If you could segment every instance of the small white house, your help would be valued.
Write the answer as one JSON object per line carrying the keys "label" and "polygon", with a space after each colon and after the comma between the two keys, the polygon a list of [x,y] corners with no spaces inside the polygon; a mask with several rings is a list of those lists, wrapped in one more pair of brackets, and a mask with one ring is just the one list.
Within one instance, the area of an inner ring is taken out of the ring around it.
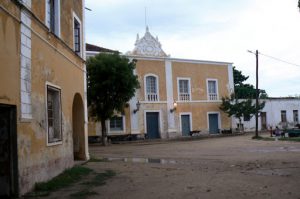
{"label": "small white house", "polygon": [[[259,115],[258,122],[258,130],[266,130],[271,128],[272,126],[273,130],[277,125],[280,128],[291,128],[295,127],[295,125],[299,124],[300,99],[300,98],[287,97],[285,98],[274,98],[262,99],[259,101],[265,101],[265,106],[262,111]],[[255,115],[251,119],[247,118],[242,118],[243,128],[244,126],[244,131],[255,131]],[[238,119],[232,119],[232,128],[235,129],[238,127],[239,121]],[[254,102],[255,104],[255,99]]]}

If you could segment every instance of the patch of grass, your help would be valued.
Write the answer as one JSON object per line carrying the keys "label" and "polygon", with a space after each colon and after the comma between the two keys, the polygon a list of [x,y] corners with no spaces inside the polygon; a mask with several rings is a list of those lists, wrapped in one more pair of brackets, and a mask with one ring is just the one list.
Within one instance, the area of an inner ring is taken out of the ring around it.
{"label": "patch of grass", "polygon": [[106,183],[105,181],[109,179],[110,178],[111,178],[117,174],[113,171],[111,170],[107,170],[103,173],[96,173],[96,174],[92,180],[93,181],[90,181],[83,183],[82,184],[90,186],[100,186],[105,184]]}
{"label": "patch of grass", "polygon": [[289,137],[287,138],[279,138],[279,140],[285,141],[289,141],[300,142],[300,137]]}
{"label": "patch of grass", "polygon": [[55,191],[68,186],[76,182],[82,178],[82,176],[86,175],[92,172],[92,169],[87,168],[80,166],[75,166],[75,167],[65,170],[65,171],[56,177],[46,182],[36,183],[35,187],[34,192],[46,192]]}
{"label": "patch of grass", "polygon": [[84,199],[89,196],[94,195],[98,195],[98,193],[93,191],[87,190],[89,189],[85,189],[80,191],[79,191],[75,193],[70,194],[70,197],[73,198],[80,199]]}

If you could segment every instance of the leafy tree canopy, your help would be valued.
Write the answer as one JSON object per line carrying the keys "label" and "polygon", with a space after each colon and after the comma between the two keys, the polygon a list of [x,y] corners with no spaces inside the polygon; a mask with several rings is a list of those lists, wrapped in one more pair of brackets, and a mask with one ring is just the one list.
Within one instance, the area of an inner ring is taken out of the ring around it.
{"label": "leafy tree canopy", "polygon": [[124,56],[120,56],[118,53],[110,54],[105,53],[101,53],[87,60],[87,91],[88,103],[91,116],[96,118],[96,120],[101,121],[102,129],[102,141],[105,145],[106,132],[105,121],[113,116],[114,111],[123,112],[125,107],[127,103],[134,95],[137,88],[139,88],[139,84],[138,79],[136,75],[134,75],[134,71],[136,64],[136,60],[129,61],[129,59]]}
{"label": "leafy tree canopy", "polygon": [[[255,99],[256,97],[256,90],[253,85],[244,83],[249,77],[242,74],[242,71],[237,70],[234,66],[233,68],[234,84],[235,96],[236,98],[241,99],[246,99],[250,98],[251,99]],[[259,89],[259,98],[267,98],[268,96],[265,90]]]}

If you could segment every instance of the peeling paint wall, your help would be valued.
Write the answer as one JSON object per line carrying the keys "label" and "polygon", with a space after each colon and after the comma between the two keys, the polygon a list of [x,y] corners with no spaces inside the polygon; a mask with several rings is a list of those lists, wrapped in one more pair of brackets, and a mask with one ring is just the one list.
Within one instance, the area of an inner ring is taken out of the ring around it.
{"label": "peeling paint wall", "polygon": [[[72,106],[75,94],[78,93],[84,100],[84,61],[73,52],[73,41],[70,40],[73,38],[73,15],[61,15],[61,20],[69,21],[61,27],[61,40],[48,31],[45,26],[31,16],[31,89],[32,119],[24,120],[20,120],[20,45],[21,41],[20,34],[20,7],[12,1],[4,0],[0,2],[0,58],[1,62],[0,67],[0,103],[17,105],[17,132],[18,154],[19,178],[19,190],[21,195],[32,189],[34,183],[48,180],[59,174],[65,169],[73,166],[74,162],[73,146],[72,111]],[[57,86],[61,89],[62,133],[62,143],[52,146],[47,146],[46,88],[46,83],[50,83]],[[61,11],[76,12],[78,16],[82,19],[82,1],[70,1],[71,3],[62,3],[67,1],[61,1]],[[43,22],[45,22],[45,1],[36,0],[32,0],[32,12]],[[85,147],[84,142],[80,147]],[[2,11],[4,7],[6,11]]]}

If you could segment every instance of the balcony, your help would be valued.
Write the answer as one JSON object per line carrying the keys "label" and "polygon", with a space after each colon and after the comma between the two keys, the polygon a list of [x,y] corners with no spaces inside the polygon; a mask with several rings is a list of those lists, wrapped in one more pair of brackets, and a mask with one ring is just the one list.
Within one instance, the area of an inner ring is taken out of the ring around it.
{"label": "balcony", "polygon": [[190,94],[188,93],[183,93],[185,94],[181,93],[179,95],[179,101],[190,101]]}
{"label": "balcony", "polygon": [[212,101],[218,100],[218,95],[215,93],[209,93],[209,100]]}
{"label": "balcony", "polygon": [[155,93],[147,93],[146,96],[146,100],[149,101],[158,101],[158,95]]}

